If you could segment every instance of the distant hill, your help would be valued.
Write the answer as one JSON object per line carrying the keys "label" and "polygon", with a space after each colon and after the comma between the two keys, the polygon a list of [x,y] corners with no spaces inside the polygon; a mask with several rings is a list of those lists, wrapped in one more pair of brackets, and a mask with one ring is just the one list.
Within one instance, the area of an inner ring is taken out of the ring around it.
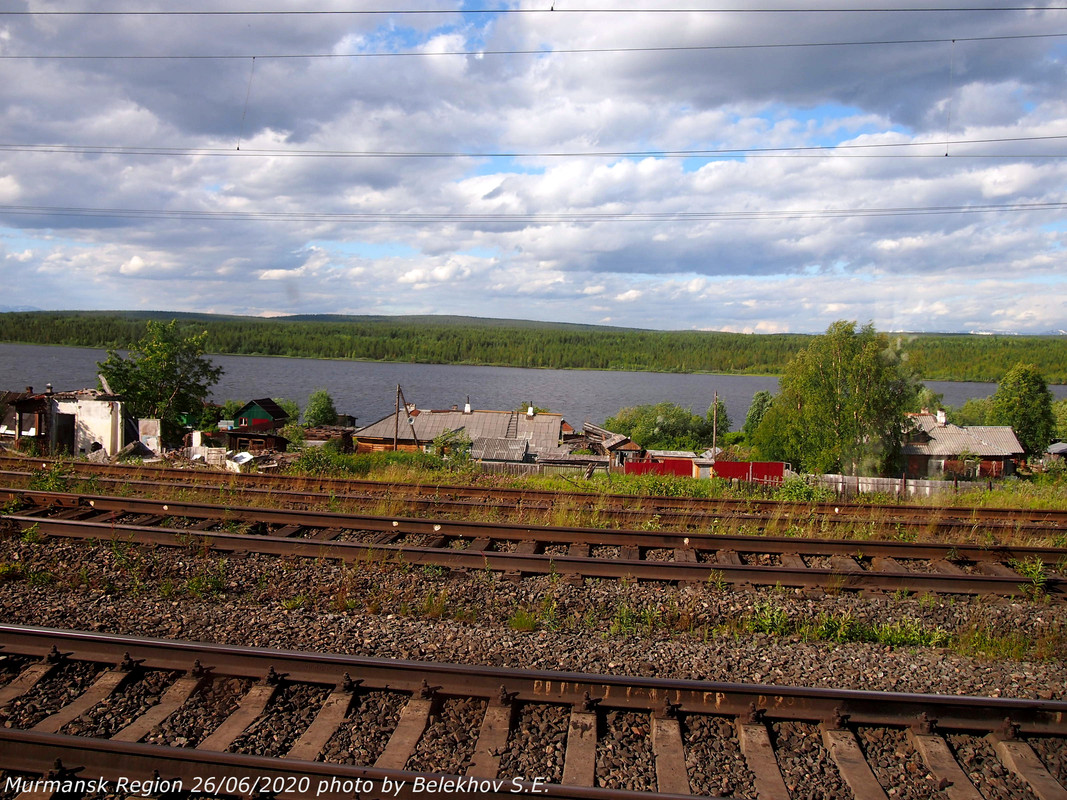
{"label": "distant hill", "polygon": [[[122,349],[130,347],[142,337],[148,320],[174,320],[191,332],[206,331],[208,352],[224,354],[565,369],[583,369],[736,374],[780,374],[791,357],[811,339],[807,334],[745,334],[697,331],[662,331],[594,325],[455,316],[303,315],[269,318],[158,311],[34,311],[0,313],[0,341]],[[892,333],[905,339],[908,358],[924,379],[995,382],[1019,361],[1036,364],[1050,383],[1067,383],[1067,336],[1052,336]]]}

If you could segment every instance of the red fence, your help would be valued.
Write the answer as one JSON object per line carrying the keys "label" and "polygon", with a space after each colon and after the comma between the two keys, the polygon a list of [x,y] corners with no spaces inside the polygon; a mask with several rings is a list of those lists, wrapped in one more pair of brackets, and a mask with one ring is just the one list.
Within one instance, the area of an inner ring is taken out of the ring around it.
{"label": "red fence", "polygon": [[693,477],[693,461],[684,459],[669,459],[661,462],[629,461],[624,464],[624,474],[643,475],[647,474],[668,475],[688,477]]}
{"label": "red fence", "polygon": [[725,479],[733,479],[770,484],[779,484],[783,482],[786,464],[782,462],[739,462],[717,461],[711,467],[711,472],[713,476]]}

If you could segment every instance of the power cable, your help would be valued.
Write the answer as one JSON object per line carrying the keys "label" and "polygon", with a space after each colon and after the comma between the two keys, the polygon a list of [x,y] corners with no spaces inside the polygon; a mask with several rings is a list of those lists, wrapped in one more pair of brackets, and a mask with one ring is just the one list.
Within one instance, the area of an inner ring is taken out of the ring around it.
{"label": "power cable", "polygon": [[786,14],[809,13],[953,13],[1065,11],[1067,6],[964,6],[838,7],[774,7],[760,8],[738,7],[700,8],[556,8],[553,4],[543,8],[494,8],[431,9],[291,10],[167,10],[113,11],[95,10],[0,11],[0,16],[67,16],[100,17],[136,16],[153,17],[188,16],[218,17],[223,16],[411,16],[509,15],[616,14]]}
{"label": "power cable", "polygon": [[581,54],[607,54],[777,49],[912,45],[1058,38],[1067,38],[1067,33],[1046,33],[969,37],[866,40],[835,42],[800,42],[706,45],[651,46],[639,47],[486,50],[424,51],[382,51],[355,53],[344,53],[242,54],[105,54],[95,55],[61,54],[48,55],[34,54],[0,54],[0,60],[241,60],[252,58],[279,60],[290,59],[347,59],[454,56],[471,57],[527,55],[539,56]]}
{"label": "power cable", "polygon": [[[781,147],[730,148],[594,151],[378,151],[262,149],[186,148],[28,143],[0,143],[0,150],[9,152],[132,155],[182,157],[274,157],[307,158],[473,159],[510,158],[648,158],[779,157],[783,154],[813,154],[819,157],[859,157],[918,158],[943,157],[942,153],[923,155],[889,154],[878,156],[856,156],[842,151],[930,148],[987,144],[1060,141],[1067,139],[1066,135],[936,140],[915,142],[875,143]],[[968,157],[1001,158],[1062,158],[1066,154],[976,154]]]}
{"label": "power cable", "polygon": [[587,212],[544,214],[433,213],[411,212],[365,212],[339,213],[317,212],[251,212],[195,210],[98,208],[15,205],[0,205],[0,213],[28,216],[60,216],[64,217],[199,220],[377,223],[388,222],[428,223],[470,222],[585,223],[616,222],[687,222],[755,220],[826,219],[929,215],[978,214],[1013,212],[1058,211],[1067,208],[1067,202],[1042,202],[951,206],[751,211],[655,212]]}

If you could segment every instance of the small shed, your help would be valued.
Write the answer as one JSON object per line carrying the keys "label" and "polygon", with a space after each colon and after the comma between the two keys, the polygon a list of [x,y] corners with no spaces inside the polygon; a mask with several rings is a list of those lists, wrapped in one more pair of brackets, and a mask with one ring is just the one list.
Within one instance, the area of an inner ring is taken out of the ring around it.
{"label": "small shed", "polygon": [[234,416],[234,428],[241,429],[260,430],[281,428],[289,422],[290,417],[272,398],[263,398],[249,401]]}

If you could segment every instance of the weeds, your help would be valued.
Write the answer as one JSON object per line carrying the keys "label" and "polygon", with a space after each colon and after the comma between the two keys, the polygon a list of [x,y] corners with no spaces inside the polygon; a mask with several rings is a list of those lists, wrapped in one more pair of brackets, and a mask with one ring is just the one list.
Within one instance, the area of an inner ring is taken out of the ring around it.
{"label": "weeds", "polygon": [[768,602],[758,604],[742,625],[743,629],[752,633],[762,633],[780,636],[795,636],[804,641],[828,641],[841,644],[852,643],[872,643],[889,646],[947,647],[952,643],[952,636],[941,627],[927,628],[920,621],[910,618],[904,618],[890,622],[873,624],[860,619],[850,610],[832,613],[821,613],[813,619],[792,620],[784,607]]}
{"label": "weeds", "polygon": [[39,524],[35,523],[25,529],[20,538],[23,543],[28,544],[37,544],[44,540],[44,536],[40,533]]}
{"label": "weeds", "polygon": [[299,594],[283,600],[280,603],[283,609],[288,610],[295,610],[305,608],[309,603],[309,598],[303,594]]}
{"label": "weeds", "polygon": [[1026,559],[1011,559],[1008,563],[1011,568],[1031,582],[1020,586],[1020,592],[1034,600],[1040,599],[1045,596],[1048,579],[1048,573],[1042,560],[1036,556]]}

